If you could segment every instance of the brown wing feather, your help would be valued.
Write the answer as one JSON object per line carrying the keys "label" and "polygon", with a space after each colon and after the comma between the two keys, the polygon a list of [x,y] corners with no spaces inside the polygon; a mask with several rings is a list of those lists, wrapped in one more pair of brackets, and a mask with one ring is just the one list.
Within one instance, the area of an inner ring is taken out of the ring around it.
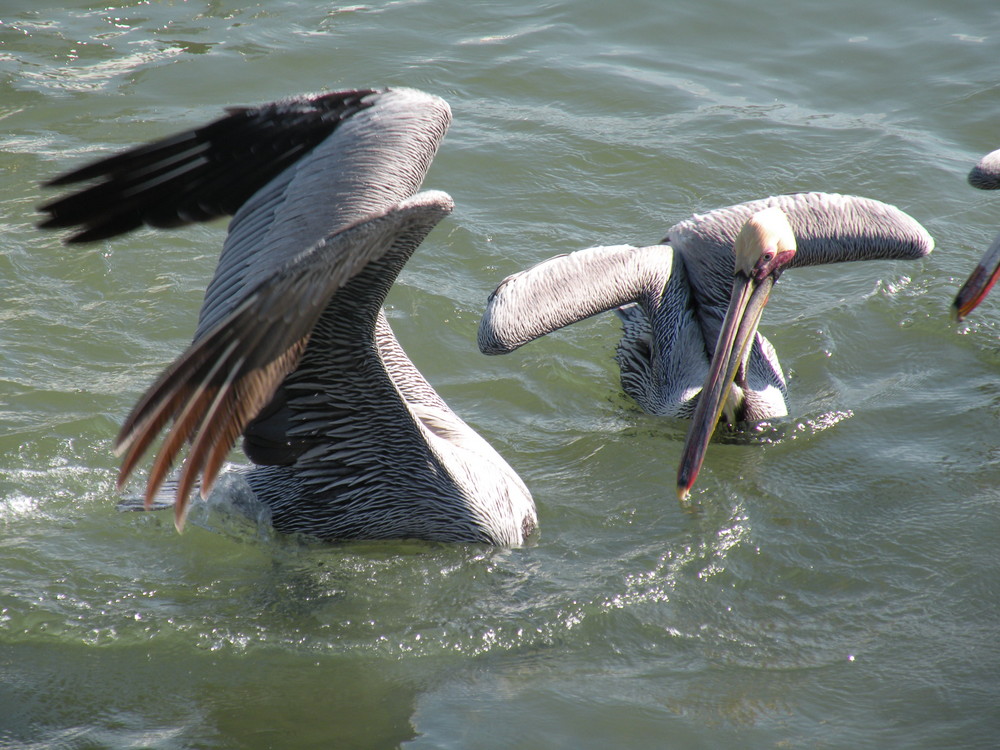
{"label": "brown wing feather", "polygon": [[[193,425],[199,408],[214,398],[215,394],[206,380],[198,380],[192,373],[194,356],[184,356],[166,372],[148,391],[123,424],[114,447],[117,454],[124,454],[117,482],[119,490],[166,423],[181,409],[182,415],[174,419],[178,423],[173,431],[182,434]],[[176,449],[172,453],[169,441],[163,448],[163,454],[176,455]],[[195,388],[186,387],[189,381],[195,381]],[[151,499],[151,495],[147,500],[147,506]]]}
{"label": "brown wing feather", "polygon": [[[125,421],[116,442],[116,452],[125,452],[118,482],[122,486],[167,423],[173,419],[173,426],[160,448],[150,472],[145,495],[147,505],[151,503],[168,476],[186,442],[192,443],[176,494],[178,525],[182,525],[188,496],[201,474],[202,492],[207,492],[243,428],[267,403],[285,375],[295,367],[308,340],[309,332],[328,297],[316,295],[316,288],[297,286],[303,274],[292,274],[272,282],[272,286],[250,296],[250,300],[208,334],[194,343],[152,386]],[[299,307],[302,297],[313,299],[305,317],[289,322],[279,336],[274,326],[284,323],[288,305]]]}
{"label": "brown wing feather", "polygon": [[[239,402],[235,396],[234,380],[242,363],[238,362],[231,371],[230,378],[218,391],[214,400],[197,427],[189,433],[193,436],[193,443],[180,476],[175,505],[175,525],[181,529],[189,496],[198,480],[198,476],[203,473],[208,458],[206,454],[214,448],[219,448],[228,453],[247,419],[246,410],[256,405]],[[215,477],[205,473],[202,489],[214,483]],[[165,479],[169,466],[163,466],[157,479]],[[220,408],[223,404],[233,408],[220,417]]]}
{"label": "brown wing feather", "polygon": [[[171,400],[179,402],[181,413],[175,417],[173,426],[161,446],[151,469],[146,491],[145,502],[148,508],[185,444],[192,436],[197,434],[203,421],[205,409],[218,400],[221,390],[217,387],[199,383],[192,384],[179,382]],[[152,437],[159,433],[159,428],[147,430],[142,437],[142,442],[148,445]],[[124,479],[125,465],[120,481]],[[152,428],[154,423],[150,423],[148,427]]]}

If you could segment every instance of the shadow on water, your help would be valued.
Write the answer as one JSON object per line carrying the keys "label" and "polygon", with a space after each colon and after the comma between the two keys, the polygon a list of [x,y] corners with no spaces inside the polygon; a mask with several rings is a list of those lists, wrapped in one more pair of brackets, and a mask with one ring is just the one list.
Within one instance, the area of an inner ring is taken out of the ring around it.
{"label": "shadow on water", "polygon": [[245,654],[191,650],[176,644],[166,649],[141,644],[92,648],[80,643],[28,643],[5,646],[0,694],[0,749],[146,747],[166,748],[260,746],[336,747],[349,748],[394,747],[416,735],[410,721],[418,689],[397,666],[370,658],[341,655],[331,658],[258,650]]}

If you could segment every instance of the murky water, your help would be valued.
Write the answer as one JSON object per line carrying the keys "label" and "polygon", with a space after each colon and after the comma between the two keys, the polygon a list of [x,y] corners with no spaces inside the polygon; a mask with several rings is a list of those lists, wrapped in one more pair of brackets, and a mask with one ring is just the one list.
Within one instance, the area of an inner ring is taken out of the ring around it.
{"label": "murky water", "polygon": [[[356,5],[223,2],[7,3],[0,13],[0,541],[0,747],[375,747],[440,748],[995,747],[1000,730],[1000,489],[1000,303],[992,298],[963,326],[947,318],[951,296],[1000,226],[1000,197],[965,185],[965,173],[982,154],[1000,146],[1000,12],[993,2],[727,2],[712,0],[486,4],[433,0]],[[448,98],[456,118],[425,185],[450,192],[458,207],[419,250],[390,297],[389,318],[412,358],[451,405],[501,451],[526,481],[538,502],[542,531],[535,545],[514,551],[413,543],[304,544],[202,505],[182,536],[165,515],[118,512],[110,443],[122,418],[147,385],[187,344],[224,232],[224,223],[70,248],[33,228],[41,181],[84,160],[215,117],[224,105],[258,103],[294,93],[371,85],[410,85]],[[892,202],[924,222],[939,244],[928,260],[793,270],[782,278],[762,322],[790,379],[792,415],[747,440],[713,443],[689,513],[677,507],[672,485],[685,424],[645,416],[621,393],[613,353],[619,325],[602,315],[496,359],[478,355],[474,334],[486,297],[502,277],[551,255],[597,244],[649,244],[692,212],[797,189],[848,192]]]}

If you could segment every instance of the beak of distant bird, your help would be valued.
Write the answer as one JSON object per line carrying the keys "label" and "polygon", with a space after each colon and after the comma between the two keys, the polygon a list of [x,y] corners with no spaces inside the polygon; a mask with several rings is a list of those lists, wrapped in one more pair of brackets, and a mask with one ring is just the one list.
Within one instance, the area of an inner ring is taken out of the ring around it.
{"label": "beak of distant bird", "polygon": [[747,358],[763,311],[774,283],[794,257],[796,250],[795,238],[786,215],[776,206],[755,213],[744,225],[734,243],[735,277],[730,303],[721,328],[707,379],[699,397],[689,428],[678,471],[677,486],[678,497],[682,502],[687,500],[703,461],[708,445],[724,409],[733,421],[738,419],[742,404],[742,390],[734,391],[733,384],[739,374],[741,383],[745,383]]}
{"label": "beak of distant bird", "polygon": [[953,304],[953,313],[956,320],[960,322],[977,307],[987,295],[1000,276],[1000,236],[998,236],[987,251],[968,279],[957,294]]}

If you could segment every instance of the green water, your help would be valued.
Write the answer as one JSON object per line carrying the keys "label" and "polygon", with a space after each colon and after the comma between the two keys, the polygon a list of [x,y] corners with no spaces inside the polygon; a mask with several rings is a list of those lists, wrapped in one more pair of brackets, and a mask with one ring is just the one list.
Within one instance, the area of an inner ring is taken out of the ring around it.
{"label": "green water", "polygon": [[[1000,195],[970,189],[964,175],[981,155],[1000,146],[1000,9],[992,2],[653,2],[476,3],[433,0],[356,4],[195,2],[5,3],[0,10],[0,748],[59,748],[993,748],[1000,733],[1000,489],[1000,302],[992,297],[962,326],[948,319],[950,299],[1000,226]],[[309,544],[200,506],[182,536],[164,515],[117,512],[111,440],[135,399],[188,342],[225,230],[223,223],[70,248],[33,228],[43,180],[101,154],[211,119],[226,105],[258,103],[301,91],[406,84],[447,98],[456,119],[425,184],[452,194],[457,211],[429,236],[390,295],[389,317],[405,349],[446,400],[508,458],[537,498],[542,531],[535,545],[513,551],[413,543]],[[602,315],[496,359],[479,355],[474,334],[487,295],[504,276],[554,254],[597,244],[649,244],[693,212],[796,189],[848,192],[895,203],[924,223],[939,243],[934,255],[915,263],[882,262],[797,270],[783,276],[761,324],[790,378],[791,416],[750,444],[713,444],[695,492],[696,513],[679,509],[672,487],[685,424],[643,415],[621,392],[613,352],[619,325]]]}

